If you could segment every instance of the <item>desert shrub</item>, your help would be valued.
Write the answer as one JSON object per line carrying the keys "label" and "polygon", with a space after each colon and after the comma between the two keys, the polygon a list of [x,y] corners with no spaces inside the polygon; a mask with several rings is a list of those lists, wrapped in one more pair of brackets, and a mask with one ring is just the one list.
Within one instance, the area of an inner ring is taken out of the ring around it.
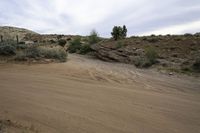
{"label": "desert shrub", "polygon": [[151,38],[147,38],[147,41],[151,43],[155,43],[159,41],[159,38],[153,37],[149,37]]}
{"label": "desert shrub", "polygon": [[59,45],[63,47],[65,46],[67,42],[65,41],[67,40],[62,39],[61,38],[58,42]]}
{"label": "desert shrub", "polygon": [[82,54],[86,54],[93,51],[90,46],[89,44],[85,44],[81,46],[80,51],[79,53]]}
{"label": "desert shrub", "polygon": [[134,61],[134,65],[137,67],[142,68],[146,68],[150,67],[157,62],[157,59],[158,55],[155,49],[151,47],[149,47],[145,49],[145,56],[141,56],[135,57]]}
{"label": "desert shrub", "polygon": [[200,32],[198,32],[194,34],[196,37],[200,37]]}
{"label": "desert shrub", "polygon": [[177,41],[181,41],[183,39],[181,37],[177,37],[173,40]]}
{"label": "desert shrub", "polygon": [[13,40],[6,40],[2,42],[0,42],[0,46],[8,45],[13,46],[15,47],[17,44],[17,42]]}
{"label": "desert shrub", "polygon": [[153,65],[153,64],[148,58],[144,57],[137,57],[136,59],[135,57],[134,64],[135,66],[139,68],[147,68]]}
{"label": "desert shrub", "polygon": [[64,49],[59,48],[55,48],[54,46],[54,48],[42,47],[30,47],[26,52],[26,56],[29,58],[34,58],[36,59],[41,58],[54,59],[58,60],[62,62],[65,62],[67,58],[67,54]]}
{"label": "desert shrub", "polygon": [[67,52],[66,54],[65,50],[58,48],[39,48],[40,52],[40,56],[48,59],[56,59],[62,62],[65,62],[67,58]]}
{"label": "desert shrub", "polygon": [[21,51],[22,52],[18,52],[15,57],[14,59],[17,61],[27,61],[27,57],[25,53]]}
{"label": "desert shrub", "polygon": [[93,29],[88,37],[88,41],[90,45],[91,43],[91,45],[99,42],[100,40],[100,39],[97,32],[94,30]]}
{"label": "desert shrub", "polygon": [[11,56],[16,55],[16,48],[14,46],[10,45],[3,45],[1,46],[0,47],[0,55],[7,56]]}
{"label": "desert shrub", "polygon": [[189,37],[194,36],[190,33],[188,33],[184,34],[185,37]]}
{"label": "desert shrub", "polygon": [[30,47],[26,50],[26,56],[29,58],[36,58],[41,57],[40,51],[38,47],[34,46]]}
{"label": "desert shrub", "polygon": [[119,41],[118,43],[117,41],[116,48],[118,49],[123,47],[123,42]]}
{"label": "desert shrub", "polygon": [[75,53],[81,49],[81,39],[82,38],[78,37],[76,38],[70,42],[70,44],[68,48],[69,53]]}
{"label": "desert shrub", "polygon": [[16,45],[16,48],[19,49],[26,49],[27,47],[27,45],[25,44],[20,44]]}
{"label": "desert shrub", "polygon": [[156,63],[156,60],[158,56],[158,54],[155,49],[156,48],[150,47],[149,47],[145,49],[145,55],[148,60],[153,64]]}
{"label": "desert shrub", "polygon": [[142,37],[143,42],[144,41],[147,41],[149,39],[146,37]]}
{"label": "desert shrub", "polygon": [[56,41],[51,39],[49,42],[52,44],[56,43]]}
{"label": "desert shrub", "polygon": [[193,66],[192,66],[195,71],[200,72],[200,58],[198,58],[198,60],[197,58],[193,64]]}
{"label": "desert shrub", "polygon": [[23,41],[21,41],[17,44],[25,44],[25,42]]}

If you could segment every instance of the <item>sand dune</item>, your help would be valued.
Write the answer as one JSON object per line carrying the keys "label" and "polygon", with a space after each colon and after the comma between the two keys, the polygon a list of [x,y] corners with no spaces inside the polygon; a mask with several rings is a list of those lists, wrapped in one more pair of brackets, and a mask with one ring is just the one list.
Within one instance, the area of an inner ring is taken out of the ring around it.
{"label": "sand dune", "polygon": [[154,71],[146,70],[139,70],[130,65],[114,63],[108,63],[77,55],[69,55],[69,61],[65,63],[32,65],[20,64],[0,64],[0,132],[21,132],[68,133],[196,133],[200,132],[200,79],[186,76],[174,76],[162,75]]}

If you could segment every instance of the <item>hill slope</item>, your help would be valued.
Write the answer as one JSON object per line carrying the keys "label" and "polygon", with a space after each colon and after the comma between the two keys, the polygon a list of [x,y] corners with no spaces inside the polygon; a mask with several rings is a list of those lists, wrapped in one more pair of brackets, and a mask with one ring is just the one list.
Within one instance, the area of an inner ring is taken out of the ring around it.
{"label": "hill slope", "polygon": [[33,31],[22,28],[15,27],[5,26],[0,26],[0,35],[4,37],[2,38],[7,40],[8,39],[16,39],[17,34],[19,38],[19,40],[20,40],[24,38],[27,34],[35,34],[33,35],[37,34],[39,34]]}
{"label": "hill slope", "polygon": [[139,65],[146,62],[146,51],[150,52],[150,56],[151,58],[152,54],[157,53],[156,62],[156,66],[160,66],[168,69],[172,69],[175,71],[180,71],[184,70],[189,71],[193,71],[193,65],[197,64],[195,68],[199,71],[200,69],[198,64],[199,64],[198,60],[200,57],[200,36],[198,35],[189,35],[185,34],[187,35],[179,35],[157,36],[135,37],[133,37],[117,41],[110,40],[101,42],[92,46],[92,48],[95,52],[97,57],[104,60],[108,61],[121,62],[131,64]]}

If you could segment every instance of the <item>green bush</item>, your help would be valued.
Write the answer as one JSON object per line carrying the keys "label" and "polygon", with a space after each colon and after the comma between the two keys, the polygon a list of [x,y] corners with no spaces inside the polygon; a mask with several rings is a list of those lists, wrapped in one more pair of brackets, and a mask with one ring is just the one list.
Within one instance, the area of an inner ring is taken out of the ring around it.
{"label": "green bush", "polygon": [[61,38],[58,42],[59,45],[63,47],[65,46],[67,42],[65,41],[67,40],[62,39]]}
{"label": "green bush", "polygon": [[26,49],[28,46],[25,44],[19,44],[15,47],[18,49]]}
{"label": "green bush", "polygon": [[48,48],[49,49],[44,48],[42,49],[40,49],[41,54],[44,58],[53,59],[57,59],[62,62],[65,62],[67,58],[67,53],[62,49]]}
{"label": "green bush", "polygon": [[156,63],[158,55],[155,49],[151,47],[147,47],[149,48],[146,48],[145,52],[145,56],[143,57],[141,57],[139,56],[134,59],[134,63],[136,67],[145,68],[151,67],[152,65]]}
{"label": "green bush", "polygon": [[183,35],[186,37],[192,37],[194,35],[190,33],[187,33]]}
{"label": "green bush", "polygon": [[67,58],[67,54],[64,49],[56,48],[40,47],[33,47],[29,48],[26,52],[26,56],[30,58],[36,58],[34,59],[41,58],[54,59],[58,60],[62,62],[65,62]]}
{"label": "green bush", "polygon": [[86,45],[82,45],[80,49],[80,54],[86,54],[93,51],[90,46],[89,44],[84,44]]}
{"label": "green bush", "polygon": [[2,42],[0,42],[0,46],[8,45],[12,46],[16,46],[17,44],[17,42],[13,40],[6,40]]}
{"label": "green bush", "polygon": [[26,51],[26,56],[29,58],[36,58],[41,57],[41,54],[39,48],[35,46],[31,47],[29,47]]}
{"label": "green bush", "polygon": [[146,48],[145,53],[146,58],[151,62],[149,63],[155,64],[156,62],[156,60],[158,56],[158,54],[154,48],[150,47],[148,48]]}
{"label": "green bush", "polygon": [[14,59],[17,61],[27,61],[27,57],[25,53],[24,52],[21,52],[17,53],[17,54]]}
{"label": "green bush", "polygon": [[88,41],[90,45],[91,43],[91,45],[99,42],[100,40],[100,39],[97,32],[94,30],[93,30],[88,37]]}
{"label": "green bush", "polygon": [[81,39],[82,38],[78,37],[76,38],[70,42],[70,44],[68,48],[69,53],[74,53],[78,52],[81,48]]}
{"label": "green bush", "polygon": [[192,66],[195,71],[200,72],[200,58],[198,58],[198,60],[197,58],[193,64],[193,66]]}
{"label": "green bush", "polygon": [[153,65],[151,61],[150,63],[150,60],[148,58],[144,57],[137,57],[136,59],[135,57],[134,64],[135,66],[141,68],[147,68]]}
{"label": "green bush", "polygon": [[7,56],[11,56],[16,55],[16,48],[14,46],[10,45],[3,45],[1,46],[0,47],[0,55]]}
{"label": "green bush", "polygon": [[159,41],[159,38],[153,37],[149,37],[151,38],[147,38],[147,41],[151,43],[155,43]]}
{"label": "green bush", "polygon": [[117,49],[122,48],[124,44],[122,43],[124,42],[119,41],[118,43],[117,41],[116,47]]}

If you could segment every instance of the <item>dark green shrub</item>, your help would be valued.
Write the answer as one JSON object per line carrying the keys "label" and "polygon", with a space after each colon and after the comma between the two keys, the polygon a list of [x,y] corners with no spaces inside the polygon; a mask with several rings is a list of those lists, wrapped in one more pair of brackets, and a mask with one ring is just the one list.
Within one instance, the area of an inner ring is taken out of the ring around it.
{"label": "dark green shrub", "polygon": [[67,58],[67,54],[64,49],[56,48],[40,47],[31,47],[26,51],[26,55],[28,58],[32,58],[36,59],[41,58],[54,59],[58,60],[62,62],[65,62]]}
{"label": "dark green shrub", "polygon": [[40,48],[40,53],[42,57],[49,59],[56,59],[62,62],[65,62],[67,58],[67,52],[66,54],[65,50],[56,48]]}
{"label": "dark green shrub", "polygon": [[196,37],[200,37],[200,32],[198,32],[194,34]]}
{"label": "dark green shrub", "polygon": [[0,55],[7,56],[11,56],[16,55],[16,48],[14,46],[10,45],[3,45],[1,46],[0,47]]}
{"label": "dark green shrub", "polygon": [[76,38],[70,42],[70,44],[68,48],[69,53],[74,53],[78,52],[81,48],[81,39],[82,38],[78,37]]}
{"label": "dark green shrub", "polygon": [[193,64],[193,66],[192,66],[195,71],[200,72],[200,58],[198,58],[198,60],[197,58]]}
{"label": "dark green shrub", "polygon": [[89,44],[84,44],[86,45],[82,45],[80,50],[80,54],[86,54],[93,51],[90,46]]}
{"label": "dark green shrub", "polygon": [[62,39],[61,38],[58,42],[59,45],[63,47],[65,46],[67,42],[65,41],[67,40]]}
{"label": "dark green shrub", "polygon": [[91,43],[91,45],[99,42],[100,40],[100,39],[97,32],[94,30],[93,30],[88,37],[88,41],[90,45]]}
{"label": "dark green shrub", "polygon": [[34,46],[33,47],[29,47],[26,51],[26,56],[29,58],[36,58],[41,57],[40,51],[38,47]]}
{"label": "dark green shrub", "polygon": [[151,38],[147,38],[147,41],[151,43],[155,43],[159,41],[159,39],[155,37],[149,37]]}
{"label": "dark green shrub", "polygon": [[17,44],[25,44],[25,42],[23,41],[21,41]]}
{"label": "dark green shrub", "polygon": [[137,57],[136,59],[135,57],[134,64],[135,66],[139,68],[147,68],[153,65],[152,63],[148,58],[144,57]]}
{"label": "dark green shrub", "polygon": [[158,55],[155,49],[151,47],[149,47],[145,49],[145,54],[144,58],[142,55],[141,57],[139,56],[134,59],[134,63],[136,67],[145,68],[151,67],[151,66],[157,62],[157,59]]}
{"label": "dark green shrub", "polygon": [[194,36],[190,33],[188,33],[184,34],[185,37],[189,37]]}
{"label": "dark green shrub", "polygon": [[8,45],[13,46],[15,47],[17,44],[17,42],[13,40],[6,40],[2,42],[0,42],[0,46]]}
{"label": "dark green shrub", "polygon": [[51,39],[50,42],[52,44],[56,43],[56,41]]}
{"label": "dark green shrub", "polygon": [[158,54],[154,48],[150,47],[148,47],[147,49],[146,47],[145,54],[146,58],[151,62],[149,63],[155,64],[156,62],[156,60],[158,56]]}
{"label": "dark green shrub", "polygon": [[117,41],[116,48],[118,49],[123,47],[123,42],[119,41],[118,43]]}
{"label": "dark green shrub", "polygon": [[19,44],[15,47],[18,49],[26,49],[27,47],[27,45],[25,44]]}

